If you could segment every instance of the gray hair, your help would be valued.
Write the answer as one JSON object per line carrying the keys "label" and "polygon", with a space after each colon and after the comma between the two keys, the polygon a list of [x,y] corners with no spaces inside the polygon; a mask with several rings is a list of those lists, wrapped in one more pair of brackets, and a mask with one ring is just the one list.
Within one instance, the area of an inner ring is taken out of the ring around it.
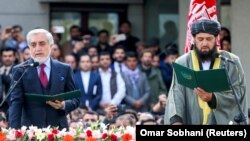
{"label": "gray hair", "polygon": [[34,29],[30,31],[29,31],[26,37],[28,44],[29,46],[30,42],[30,38],[32,35],[41,33],[45,34],[47,38],[50,45],[51,47],[54,43],[54,40],[52,34],[48,31],[44,29]]}

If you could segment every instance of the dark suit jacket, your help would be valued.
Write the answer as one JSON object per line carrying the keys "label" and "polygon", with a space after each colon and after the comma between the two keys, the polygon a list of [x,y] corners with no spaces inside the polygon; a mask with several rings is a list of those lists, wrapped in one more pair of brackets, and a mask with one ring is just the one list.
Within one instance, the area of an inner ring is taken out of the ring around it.
{"label": "dark suit jacket", "polygon": [[[0,86],[1,84],[0,89],[0,99],[1,103],[3,99],[4,101],[3,97],[3,93],[5,93],[5,97],[7,95],[10,87],[11,79],[10,73],[8,73],[10,74],[2,74],[0,79],[1,83]],[[7,114],[8,114],[9,105],[10,101],[10,100],[9,96],[4,102],[2,106],[0,107],[0,111],[1,110]],[[10,69],[10,72],[11,72],[13,68],[14,64]]]}
{"label": "dark suit jacket", "polygon": [[88,91],[86,95],[85,90],[83,86],[83,81],[81,76],[81,72],[79,71],[77,71],[74,76],[74,77],[76,84],[76,86],[79,90],[80,88],[81,94],[80,103],[80,107],[86,107],[85,103],[87,99],[89,102],[89,106],[90,106],[92,110],[97,110],[99,108],[99,104],[102,97],[102,87],[101,78],[99,73],[95,71],[91,71],[90,76],[89,84],[88,89]]}
{"label": "dark suit jacket", "polygon": [[[32,67],[28,69],[21,80],[17,85],[11,94],[11,104],[9,110],[9,126],[13,128],[19,128],[24,125],[28,126],[32,125],[37,126],[40,128],[49,126],[50,125],[55,127],[59,127],[59,129],[68,128],[67,117],[66,119],[66,114],[70,112],[79,106],[79,98],[74,99],[65,101],[65,110],[57,110],[45,103],[34,102],[32,101],[28,101],[24,96],[25,93],[32,93],[46,95],[50,95],[57,94],[69,91],[75,90],[75,86],[73,78],[73,73],[69,65],[67,65],[51,59],[51,68],[50,77],[48,85],[46,89],[42,88],[41,84],[36,67]],[[14,67],[13,72],[16,72],[15,76],[13,76],[15,80],[19,79],[25,68],[18,67]],[[33,60],[29,60],[24,63],[31,62]]]}
{"label": "dark suit jacket", "polygon": [[[133,93],[133,85],[134,85],[128,75],[124,75],[124,79],[126,87],[126,95],[124,100],[126,104],[128,109],[131,109],[129,108],[136,110],[138,112],[144,112],[149,111],[149,107],[150,108],[148,103],[150,94],[150,88],[149,83],[145,74],[141,72],[140,71],[139,77],[137,83],[137,84],[139,91],[140,98],[139,99],[135,99]],[[141,109],[135,109],[135,104],[137,100],[139,100],[141,101],[143,105]]]}

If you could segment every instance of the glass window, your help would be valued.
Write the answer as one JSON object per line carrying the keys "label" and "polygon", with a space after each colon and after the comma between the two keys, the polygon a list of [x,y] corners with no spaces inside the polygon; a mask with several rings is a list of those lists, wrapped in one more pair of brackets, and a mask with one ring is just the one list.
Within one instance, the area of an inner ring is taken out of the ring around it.
{"label": "glass window", "polygon": [[51,25],[52,29],[53,27],[57,28],[58,33],[59,32],[65,32],[63,33],[62,33],[62,37],[61,41],[65,41],[70,39],[70,37],[69,30],[72,25],[76,25],[81,26],[81,13],[77,12],[52,12],[51,15]]}
{"label": "glass window", "polygon": [[99,30],[105,29],[109,31],[110,35],[115,34],[113,33],[118,33],[118,29],[119,15],[116,13],[90,13],[89,16],[88,24],[88,28],[96,35]]}
{"label": "glass window", "polygon": [[145,9],[146,17],[146,39],[148,39],[154,37],[158,37],[160,42],[160,46],[163,51],[165,46],[165,45],[169,43],[175,43],[178,45],[179,22],[178,5],[178,1],[176,0],[164,0],[166,1],[161,0],[157,0],[151,1],[152,0],[147,0],[145,1],[146,5]]}

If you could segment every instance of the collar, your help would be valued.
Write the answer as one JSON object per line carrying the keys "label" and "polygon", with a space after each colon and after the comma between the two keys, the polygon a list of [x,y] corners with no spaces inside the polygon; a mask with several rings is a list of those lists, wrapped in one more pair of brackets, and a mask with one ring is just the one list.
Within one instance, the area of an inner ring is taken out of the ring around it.
{"label": "collar", "polygon": [[[51,58],[49,57],[43,64],[47,65],[45,66],[49,68],[51,67],[51,62],[50,64]],[[42,64],[39,64],[39,68],[40,66]]]}
{"label": "collar", "polygon": [[90,74],[90,71],[84,72],[86,71],[81,71],[81,74],[88,75]]}
{"label": "collar", "polygon": [[112,72],[110,67],[107,71],[103,71],[103,69],[99,68],[99,72],[102,73],[111,73]]}

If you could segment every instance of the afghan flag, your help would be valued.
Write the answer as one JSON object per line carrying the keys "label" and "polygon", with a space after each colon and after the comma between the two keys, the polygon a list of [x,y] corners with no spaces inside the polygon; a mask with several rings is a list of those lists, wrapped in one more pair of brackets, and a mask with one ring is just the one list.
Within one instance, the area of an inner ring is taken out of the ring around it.
{"label": "afghan flag", "polygon": [[[191,32],[191,27],[194,22],[200,19],[209,19],[213,20],[218,21],[217,17],[216,6],[216,0],[191,0],[190,3],[188,18],[187,29],[186,38],[185,49],[185,53],[189,52],[190,48],[191,49],[193,42],[193,38]],[[217,45],[220,49],[220,39],[218,35]]]}

